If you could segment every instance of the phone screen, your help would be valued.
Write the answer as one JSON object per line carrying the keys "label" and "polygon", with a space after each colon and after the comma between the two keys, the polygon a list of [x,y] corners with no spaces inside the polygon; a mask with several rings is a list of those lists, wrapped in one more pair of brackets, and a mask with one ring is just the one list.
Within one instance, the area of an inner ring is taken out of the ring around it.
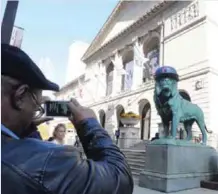
{"label": "phone screen", "polygon": [[55,117],[68,117],[72,114],[71,113],[67,105],[70,102],[66,101],[46,101],[45,104],[45,108],[46,116]]}

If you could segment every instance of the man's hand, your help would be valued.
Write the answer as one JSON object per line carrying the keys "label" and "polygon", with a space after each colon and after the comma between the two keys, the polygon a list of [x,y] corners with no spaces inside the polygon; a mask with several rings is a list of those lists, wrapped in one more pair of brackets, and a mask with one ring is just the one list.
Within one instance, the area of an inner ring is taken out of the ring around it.
{"label": "man's hand", "polygon": [[69,108],[72,114],[72,115],[69,119],[74,125],[84,120],[84,119],[91,118],[96,118],[96,116],[93,110],[90,109],[85,107],[81,106],[76,99],[71,99],[71,100],[68,105]]}

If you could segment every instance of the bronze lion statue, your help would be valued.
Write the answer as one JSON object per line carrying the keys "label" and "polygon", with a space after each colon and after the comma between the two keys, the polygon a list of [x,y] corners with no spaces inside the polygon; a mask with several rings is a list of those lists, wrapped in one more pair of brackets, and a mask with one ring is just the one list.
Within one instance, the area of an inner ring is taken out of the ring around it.
{"label": "bronze lion statue", "polygon": [[[176,70],[172,67],[168,66],[164,66],[157,69],[155,73],[155,81],[154,100],[157,111],[161,118],[163,125],[164,129],[165,137],[169,137],[170,136],[175,139],[177,134],[177,130],[179,123],[183,123],[185,129],[187,133],[187,140],[192,140],[192,126],[194,122],[196,122],[202,134],[202,144],[206,145],[207,139],[207,135],[206,130],[209,134],[213,132],[207,130],[204,118],[204,114],[202,110],[198,105],[194,104],[187,100],[182,97],[179,92],[177,87],[179,79]],[[169,134],[170,130],[171,125],[171,134]]]}

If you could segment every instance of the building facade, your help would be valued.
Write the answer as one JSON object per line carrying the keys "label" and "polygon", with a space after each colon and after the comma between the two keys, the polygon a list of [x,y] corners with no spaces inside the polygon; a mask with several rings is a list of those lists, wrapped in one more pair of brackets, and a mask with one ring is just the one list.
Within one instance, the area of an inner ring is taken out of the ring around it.
{"label": "building facade", "polygon": [[[218,128],[218,124],[216,120],[218,113],[217,103],[218,93],[215,88],[218,83],[218,61],[214,46],[218,44],[218,20],[217,13],[218,3],[215,1],[120,1],[115,8],[87,50],[82,59],[87,64],[84,79],[86,87],[90,92],[86,93],[84,105],[91,107],[99,116],[99,120],[112,137],[114,137],[115,130],[123,126],[120,122],[120,114],[124,112],[132,111],[141,115],[141,120],[138,125],[139,131],[138,140],[144,140],[152,138],[157,131],[161,132],[162,128],[160,118],[157,114],[153,100],[154,84],[152,74],[158,66],[169,65],[176,68],[180,76],[179,89],[183,97],[199,105],[203,110],[205,114],[205,121],[208,129],[214,132],[209,135],[208,144],[217,148]],[[194,136],[198,136],[199,132],[198,127],[193,125]]]}

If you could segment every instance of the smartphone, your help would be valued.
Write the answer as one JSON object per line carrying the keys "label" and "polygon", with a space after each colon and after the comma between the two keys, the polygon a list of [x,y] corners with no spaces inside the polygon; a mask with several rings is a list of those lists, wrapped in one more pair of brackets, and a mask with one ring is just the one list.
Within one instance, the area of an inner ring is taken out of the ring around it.
{"label": "smartphone", "polygon": [[68,101],[46,101],[45,104],[45,112],[46,116],[53,117],[67,117],[71,116],[71,113],[67,105],[70,102]]}

